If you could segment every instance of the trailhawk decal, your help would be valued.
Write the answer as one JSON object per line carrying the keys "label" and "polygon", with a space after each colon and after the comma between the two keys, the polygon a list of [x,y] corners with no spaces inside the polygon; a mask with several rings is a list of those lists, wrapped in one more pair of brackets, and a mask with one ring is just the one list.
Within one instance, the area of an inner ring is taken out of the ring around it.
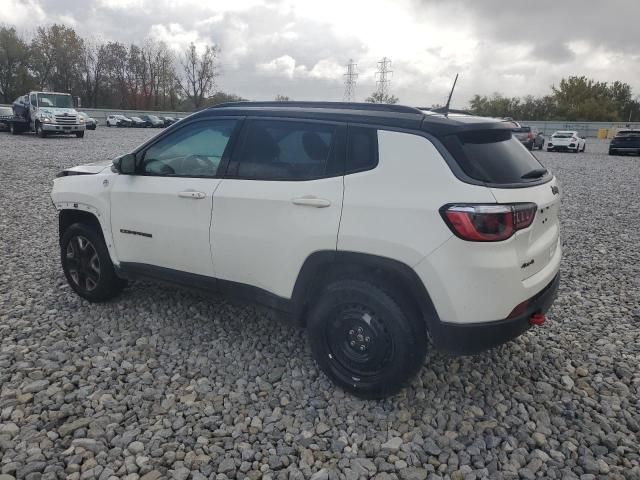
{"label": "trailhawk decal", "polygon": [[141,236],[145,237],[152,238],[152,234],[148,233],[141,232],[124,229],[120,229],[120,232],[124,234],[128,234]]}

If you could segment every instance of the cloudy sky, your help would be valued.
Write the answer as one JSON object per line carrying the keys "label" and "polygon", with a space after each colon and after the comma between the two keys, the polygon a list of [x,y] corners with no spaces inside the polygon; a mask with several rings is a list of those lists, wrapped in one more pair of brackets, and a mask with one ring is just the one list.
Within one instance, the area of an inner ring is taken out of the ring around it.
{"label": "cloudy sky", "polygon": [[443,104],[456,71],[461,74],[453,104],[462,107],[474,93],[487,94],[497,91],[507,95],[542,94],[566,75],[585,75],[604,81],[622,80],[630,84],[640,95],[640,2],[636,0],[583,1],[573,0],[189,0],[0,0],[0,22],[14,25],[27,36],[39,25],[57,22],[73,26],[79,34],[97,41],[141,42],[147,37],[165,41],[173,49],[180,51],[191,42],[200,45],[215,43],[221,48],[219,89],[253,99],[271,99],[278,93],[295,99],[342,100],[345,65],[351,57],[358,65],[357,99],[362,100],[375,89],[375,71],[380,57],[392,58],[393,75],[391,89],[405,105]]}

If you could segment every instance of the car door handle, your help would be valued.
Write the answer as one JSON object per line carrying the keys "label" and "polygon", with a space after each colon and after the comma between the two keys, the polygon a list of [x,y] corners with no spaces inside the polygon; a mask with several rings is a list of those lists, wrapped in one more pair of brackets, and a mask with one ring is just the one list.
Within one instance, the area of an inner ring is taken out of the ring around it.
{"label": "car door handle", "polygon": [[304,206],[309,206],[317,208],[324,208],[328,207],[332,204],[329,200],[312,196],[306,196],[292,199],[292,203],[295,205]]}
{"label": "car door handle", "polygon": [[204,192],[188,190],[189,191],[182,191],[178,193],[178,196],[183,198],[202,199],[206,197],[206,195]]}

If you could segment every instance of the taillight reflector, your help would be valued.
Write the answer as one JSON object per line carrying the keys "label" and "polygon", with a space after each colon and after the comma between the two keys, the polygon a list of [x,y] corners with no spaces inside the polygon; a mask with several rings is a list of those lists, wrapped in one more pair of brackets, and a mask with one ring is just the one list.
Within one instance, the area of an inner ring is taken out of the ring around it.
{"label": "taillight reflector", "polygon": [[480,205],[458,204],[445,206],[440,210],[443,218],[454,234],[465,240],[483,242],[503,241],[509,238],[517,231],[529,227],[534,220],[538,205],[531,203],[522,204],[494,204]]}

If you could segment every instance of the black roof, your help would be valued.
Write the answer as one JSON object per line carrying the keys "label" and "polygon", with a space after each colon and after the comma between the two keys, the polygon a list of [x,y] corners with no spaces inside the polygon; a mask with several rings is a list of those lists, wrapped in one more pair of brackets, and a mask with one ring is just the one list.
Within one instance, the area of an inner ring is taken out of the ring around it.
{"label": "black roof", "polygon": [[441,113],[403,105],[375,104],[369,103],[326,102],[278,101],[252,102],[247,101],[220,104],[197,112],[191,117],[196,118],[224,115],[243,115],[277,117],[302,118],[330,121],[342,121],[424,131],[439,136],[461,131],[493,129],[512,129],[512,123],[498,119],[479,117],[461,113],[451,113],[447,116]]}

